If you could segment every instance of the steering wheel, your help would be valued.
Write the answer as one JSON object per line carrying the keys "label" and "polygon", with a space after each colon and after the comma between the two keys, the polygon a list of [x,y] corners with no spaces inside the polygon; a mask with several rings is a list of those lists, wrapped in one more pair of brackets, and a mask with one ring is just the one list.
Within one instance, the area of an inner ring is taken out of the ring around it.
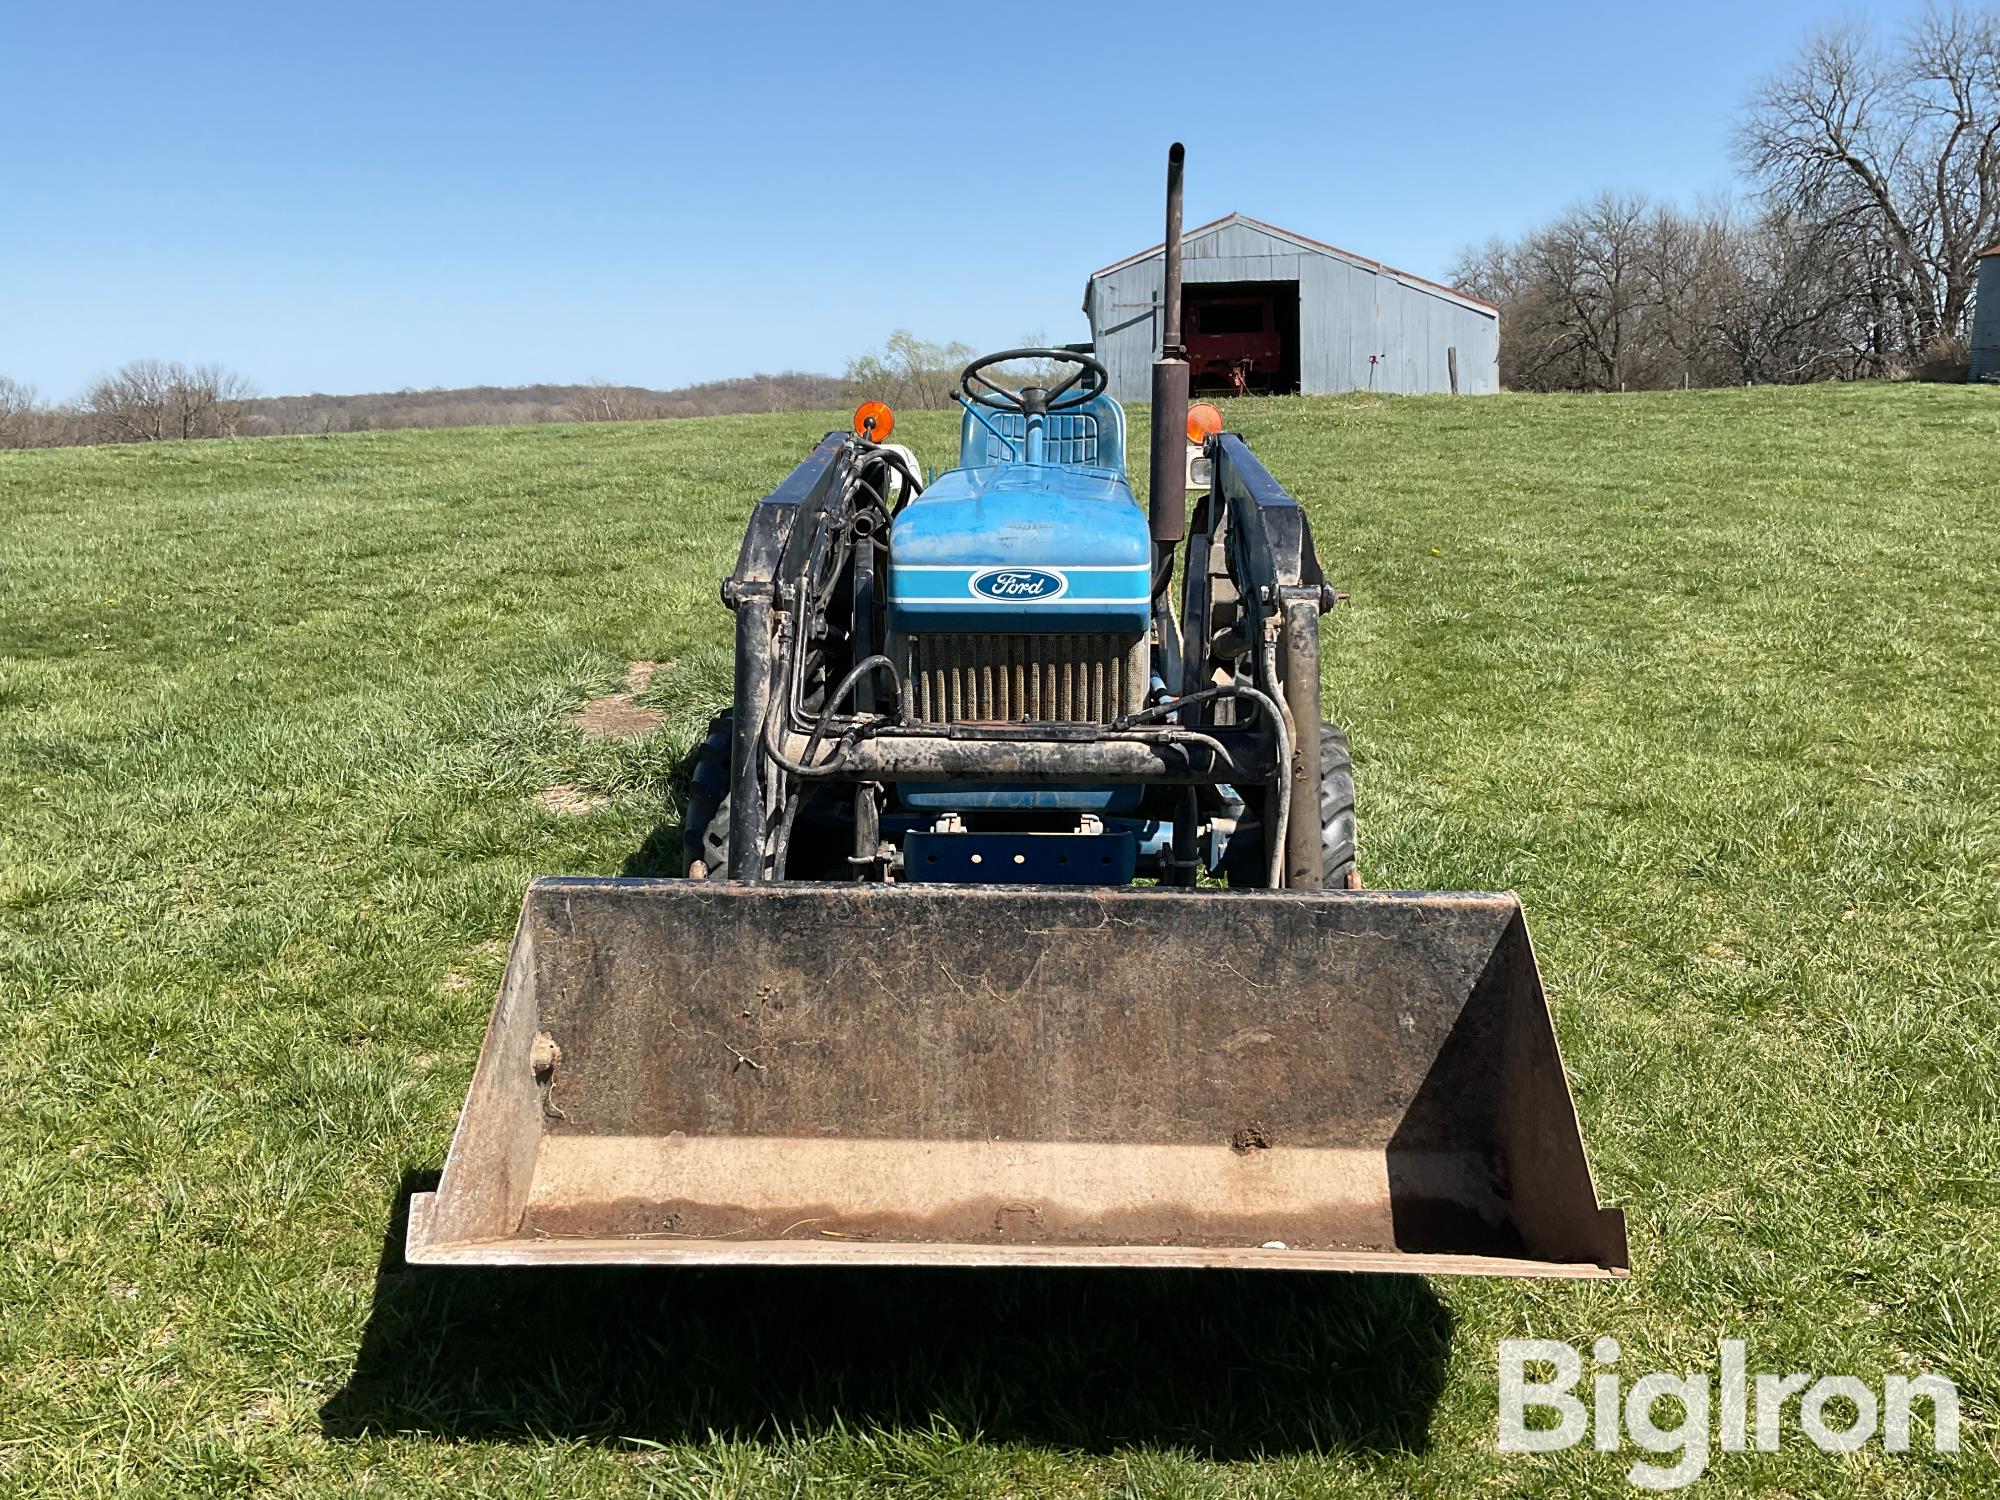
{"label": "steering wheel", "polygon": [[[979,358],[964,368],[961,375],[961,395],[965,400],[989,409],[1040,415],[1073,410],[1092,401],[1108,389],[1108,371],[1091,355],[1068,350],[1049,348],[1011,349]],[[1035,360],[1076,366],[1073,372],[1054,387],[1029,386],[1017,389],[999,383],[984,374],[989,367],[1016,360]]]}

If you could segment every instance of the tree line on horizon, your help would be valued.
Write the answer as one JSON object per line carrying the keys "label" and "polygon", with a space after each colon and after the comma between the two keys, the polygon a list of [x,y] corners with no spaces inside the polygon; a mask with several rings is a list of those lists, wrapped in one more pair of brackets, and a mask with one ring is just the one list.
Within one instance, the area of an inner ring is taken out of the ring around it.
{"label": "tree line on horizon", "polygon": [[0,448],[54,447],[193,438],[312,434],[559,422],[644,420],[837,407],[847,388],[838,377],[800,372],[761,374],[664,390],[606,382],[415,390],[344,395],[260,396],[248,380],[222,366],[147,359],[132,362],[93,382],[73,402],[42,402],[33,387],[0,375]]}
{"label": "tree line on horizon", "polygon": [[1507,389],[1594,391],[1884,378],[1964,379],[1979,253],[2000,240],[2000,8],[1953,5],[1930,8],[1897,37],[1885,39],[1864,22],[1846,21],[1809,36],[1786,66],[1756,87],[1736,124],[1735,151],[1748,191],[1743,203],[1717,202],[1686,209],[1632,192],[1604,191],[1512,242],[1496,239],[1463,253],[1451,276],[1455,286],[1500,306],[1500,380]]}
{"label": "tree line on horizon", "polygon": [[[848,360],[841,376],[788,372],[714,381],[667,390],[609,383],[411,390],[353,395],[261,396],[247,379],[221,365],[142,359],[94,381],[72,403],[42,403],[33,387],[0,375],[0,448],[60,447],[108,443],[568,422],[652,420],[783,411],[827,410],[872,397],[906,410],[948,406],[961,369],[974,355],[965,343],[934,343],[899,328],[877,349]],[[1023,344],[1044,342],[1031,334]]]}

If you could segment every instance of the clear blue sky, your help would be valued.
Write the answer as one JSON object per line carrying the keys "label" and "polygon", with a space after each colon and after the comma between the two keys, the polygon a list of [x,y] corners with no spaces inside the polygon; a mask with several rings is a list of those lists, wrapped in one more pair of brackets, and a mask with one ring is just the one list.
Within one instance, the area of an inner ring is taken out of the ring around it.
{"label": "clear blue sky", "polygon": [[[833,369],[898,326],[991,348],[1033,331],[1060,341],[1084,336],[1079,297],[1090,270],[1157,240],[1165,145],[1187,142],[1189,224],[1238,210],[1435,277],[1467,242],[1518,231],[1602,185],[1685,198],[1730,186],[1729,121],[1749,85],[1838,8],[1833,0],[1684,0],[1667,8],[1591,0],[1501,5],[1052,5],[514,4],[179,5],[0,1],[0,371],[66,398],[92,375],[138,356],[224,361],[271,394],[604,377],[659,387],[765,369]],[[1884,3],[1873,13],[1892,27],[1915,7]]]}

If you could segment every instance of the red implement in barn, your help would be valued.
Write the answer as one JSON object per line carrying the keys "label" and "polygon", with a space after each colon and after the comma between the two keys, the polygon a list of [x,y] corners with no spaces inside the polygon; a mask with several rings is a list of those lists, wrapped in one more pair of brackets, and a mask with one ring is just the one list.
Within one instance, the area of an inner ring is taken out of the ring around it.
{"label": "red implement in barn", "polygon": [[1191,389],[1227,389],[1239,396],[1276,378],[1284,356],[1274,296],[1267,294],[1190,301],[1185,341]]}

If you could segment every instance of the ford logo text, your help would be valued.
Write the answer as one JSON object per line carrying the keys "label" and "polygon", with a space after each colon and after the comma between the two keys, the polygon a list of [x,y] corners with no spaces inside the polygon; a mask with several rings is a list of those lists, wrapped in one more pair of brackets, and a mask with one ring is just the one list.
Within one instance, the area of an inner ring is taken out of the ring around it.
{"label": "ford logo text", "polygon": [[969,588],[974,595],[990,600],[1006,602],[1035,602],[1055,599],[1063,595],[1067,587],[1067,578],[1059,572],[1035,568],[992,568],[977,573],[970,579]]}

